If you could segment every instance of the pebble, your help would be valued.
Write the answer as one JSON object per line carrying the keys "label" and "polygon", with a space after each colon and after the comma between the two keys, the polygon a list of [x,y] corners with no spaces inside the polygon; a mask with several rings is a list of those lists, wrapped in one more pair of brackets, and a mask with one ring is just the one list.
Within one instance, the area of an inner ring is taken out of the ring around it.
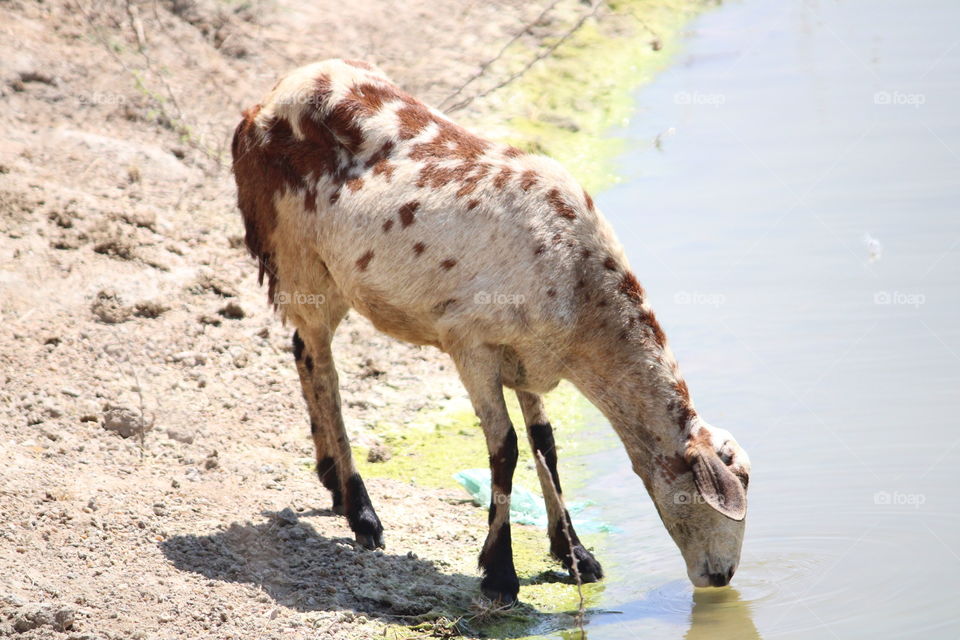
{"label": "pebble", "polygon": [[276,514],[276,518],[279,524],[284,525],[293,525],[297,524],[299,519],[292,509],[288,507],[286,507]]}
{"label": "pebble", "polygon": [[141,421],[143,431],[149,431],[152,426],[147,420],[141,420],[140,412],[126,407],[108,405],[102,415],[103,427],[108,430],[116,433],[122,437],[127,438],[139,434],[141,429]]}
{"label": "pebble", "polygon": [[76,616],[75,610],[69,607],[56,607],[50,604],[36,603],[29,603],[19,607],[12,615],[14,629],[20,634],[44,626],[49,626],[58,631],[67,631],[73,626]]}
{"label": "pebble", "polygon": [[166,428],[166,435],[171,439],[186,444],[192,444],[195,439],[195,434],[193,431],[183,427],[177,427],[175,426]]}

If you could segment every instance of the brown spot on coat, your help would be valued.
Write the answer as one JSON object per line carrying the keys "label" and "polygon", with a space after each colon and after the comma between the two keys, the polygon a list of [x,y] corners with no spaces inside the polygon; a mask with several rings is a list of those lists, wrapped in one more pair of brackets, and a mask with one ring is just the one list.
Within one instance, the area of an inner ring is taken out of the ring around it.
{"label": "brown spot on coat", "polygon": [[626,295],[635,302],[639,303],[643,300],[645,293],[642,286],[632,272],[627,271],[623,276],[620,286],[620,292]]}
{"label": "brown spot on coat", "polygon": [[363,186],[364,182],[362,178],[357,177],[347,181],[346,184],[352,194],[360,190]]}
{"label": "brown spot on coat", "polygon": [[613,271],[617,270],[617,264],[613,257],[607,257],[603,264],[604,268],[608,270]]}
{"label": "brown spot on coat", "polygon": [[376,176],[383,175],[388,182],[391,180],[395,167],[389,160],[393,152],[395,146],[393,141],[387,141],[374,153],[370,156],[366,163],[366,167],[372,170],[372,175]]}
{"label": "brown spot on coat", "polygon": [[423,105],[414,101],[406,105],[397,111],[398,123],[398,135],[401,140],[408,140],[413,138],[420,134],[427,126],[435,120],[433,114]]}
{"label": "brown spot on coat", "polygon": [[415,220],[415,213],[420,205],[418,201],[411,201],[401,206],[399,210],[399,217],[402,227],[406,228],[412,225]]}
{"label": "brown spot on coat", "polygon": [[484,163],[472,165],[470,173],[463,178],[461,187],[456,193],[456,197],[460,198],[470,194],[474,191],[481,180],[485,177],[489,170],[490,166]]}
{"label": "brown spot on coat", "polygon": [[392,219],[387,219],[383,224],[383,231],[386,232],[390,231],[394,223],[393,219],[391,218]]}
{"label": "brown spot on coat", "polygon": [[495,188],[502,190],[505,186],[513,174],[513,170],[509,167],[503,167],[494,179],[493,184]]}
{"label": "brown spot on coat", "polygon": [[386,160],[382,160],[374,165],[372,173],[373,176],[384,175],[386,181],[389,182],[392,178],[395,169],[394,165]]}
{"label": "brown spot on coat", "polygon": [[448,258],[439,263],[443,269],[448,270],[452,269],[457,263],[456,259]]}
{"label": "brown spot on coat", "polygon": [[374,115],[380,111],[385,103],[403,99],[403,97],[397,89],[389,85],[366,82],[353,85],[343,100],[352,103],[352,107],[356,112],[356,117],[366,118]]}
{"label": "brown spot on coat", "polygon": [[371,250],[369,250],[356,260],[356,265],[360,271],[365,271],[374,256],[374,252]]}
{"label": "brown spot on coat", "polygon": [[468,202],[467,207],[467,211],[471,210],[475,208],[479,205],[479,200],[475,199],[473,199]]}
{"label": "brown spot on coat", "polygon": [[460,126],[446,120],[438,118],[432,118],[438,126],[438,132],[431,140],[413,145],[408,157],[413,160],[429,160],[446,159],[468,161],[476,161],[484,152],[490,143],[469,132]]}
{"label": "brown spot on coat", "polygon": [[585,190],[583,190],[583,194],[584,198],[587,208],[590,212],[595,212],[595,205],[593,200],[589,193]]}
{"label": "brown spot on coat", "polygon": [[637,320],[646,326],[650,331],[656,344],[662,348],[666,343],[666,336],[656,319],[652,310],[642,308],[637,316]]}
{"label": "brown spot on coat", "polygon": [[426,245],[422,242],[418,242],[412,246],[415,254],[419,256],[425,251]]}
{"label": "brown spot on coat", "polygon": [[568,219],[574,219],[576,216],[574,209],[565,201],[559,189],[555,188],[549,191],[547,195],[547,201],[557,214]]}
{"label": "brown spot on coat", "polygon": [[420,169],[417,185],[420,189],[426,187],[435,189],[443,187],[452,182],[461,180],[469,174],[470,170],[470,166],[465,163],[453,166],[454,167],[442,166],[436,163],[429,162]]}
{"label": "brown spot on coat", "polygon": [[515,158],[523,155],[524,153],[523,151],[513,146],[509,146],[503,151],[503,156],[509,158]]}
{"label": "brown spot on coat", "polygon": [[526,191],[533,187],[537,183],[538,176],[536,172],[532,170],[526,170],[521,174],[520,185],[521,189]]}

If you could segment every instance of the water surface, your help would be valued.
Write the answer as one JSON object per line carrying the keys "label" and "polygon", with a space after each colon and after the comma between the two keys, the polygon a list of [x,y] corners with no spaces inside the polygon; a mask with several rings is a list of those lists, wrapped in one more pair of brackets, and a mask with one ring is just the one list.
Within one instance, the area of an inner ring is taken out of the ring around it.
{"label": "water surface", "polygon": [[610,576],[598,606],[623,612],[593,615],[587,627],[588,638],[960,638],[960,498],[960,396],[960,31],[960,4],[952,2],[743,0],[709,11],[692,25],[684,51],[669,70],[637,95],[637,114],[623,134],[636,149],[621,159],[625,182],[597,198],[624,243],[682,366],[699,412],[711,423],[731,430],[753,458],[747,533],[742,562],[731,589],[694,590],[686,580],[684,564],[610,430],[599,416],[591,427],[610,446],[582,462],[593,479],[573,497],[597,500],[600,516],[625,532],[611,535],[600,556]]}

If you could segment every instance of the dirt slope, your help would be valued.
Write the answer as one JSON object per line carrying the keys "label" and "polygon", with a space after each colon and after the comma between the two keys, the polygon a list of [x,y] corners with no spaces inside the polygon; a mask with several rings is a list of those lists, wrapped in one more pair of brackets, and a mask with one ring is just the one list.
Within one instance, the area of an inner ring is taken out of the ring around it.
{"label": "dirt slope", "polygon": [[[345,523],[327,510],[330,502],[310,470],[311,445],[289,344],[290,331],[275,320],[244,249],[228,163],[229,139],[241,109],[255,103],[285,69],[332,56],[372,60],[414,94],[437,103],[547,5],[513,0],[486,1],[438,0],[339,2],[226,2],[171,0],[119,2],[1,0],[0,5],[0,509],[0,634],[31,638],[381,638],[385,624],[408,623],[453,606],[467,607],[479,581],[472,567],[484,533],[483,516],[457,492],[428,490],[395,481],[370,479],[368,487],[387,530],[387,552],[360,553]],[[336,336],[345,416],[355,444],[373,445],[377,421],[401,424],[409,414],[463,393],[444,356],[391,341],[351,315]]]}

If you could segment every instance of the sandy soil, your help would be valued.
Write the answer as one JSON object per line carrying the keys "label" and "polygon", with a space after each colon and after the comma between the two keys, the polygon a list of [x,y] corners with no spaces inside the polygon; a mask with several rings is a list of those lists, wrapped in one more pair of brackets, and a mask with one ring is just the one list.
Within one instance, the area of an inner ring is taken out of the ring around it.
{"label": "sandy soil", "polygon": [[[312,447],[289,344],[290,331],[275,320],[244,249],[228,163],[229,139],[241,109],[254,103],[286,68],[332,56],[370,59],[415,94],[438,103],[543,9],[547,2],[437,0],[338,2],[164,0],[121,2],[3,0],[0,9],[0,379],[0,634],[29,638],[362,638],[427,633],[408,626],[468,607],[480,580],[472,568],[485,531],[483,515],[455,491],[431,490],[395,480],[368,479],[368,488],[387,530],[387,551],[370,553],[357,549],[345,521],[329,512],[329,499],[311,472]],[[354,443],[363,448],[377,444],[376,422],[403,424],[406,416],[464,394],[444,355],[391,341],[351,315],[336,336],[345,415]],[[480,101],[459,115],[468,119],[484,108]]]}

